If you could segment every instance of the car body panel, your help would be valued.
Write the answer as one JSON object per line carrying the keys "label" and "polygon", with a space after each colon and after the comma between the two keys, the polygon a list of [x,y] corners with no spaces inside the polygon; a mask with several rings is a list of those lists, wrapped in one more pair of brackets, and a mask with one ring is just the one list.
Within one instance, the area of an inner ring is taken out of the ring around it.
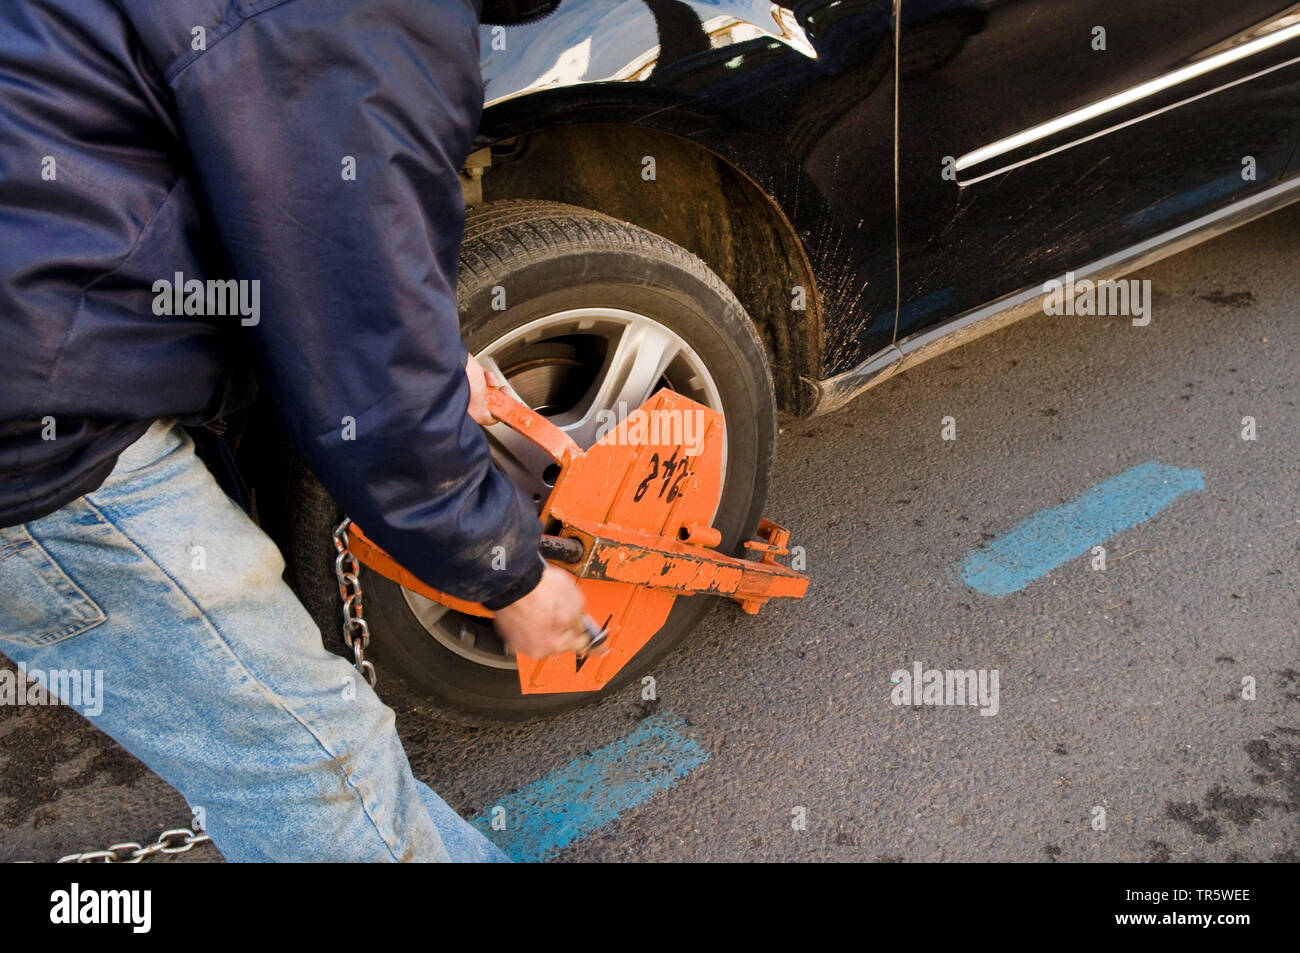
{"label": "car body panel", "polygon": [[[899,338],[1019,289],[1050,280],[1079,266],[1269,188],[1286,176],[1296,142],[1300,72],[1300,26],[1285,0],[1135,0],[1123,4],[1106,0],[1017,0],[985,6],[985,26],[938,70],[903,75],[899,99],[901,270]],[[903,25],[901,56],[905,63],[913,47],[926,44],[925,30]],[[940,175],[944,157],[952,158],[956,176]],[[1094,49],[1097,27],[1104,28],[1105,50]],[[1252,159],[1254,179],[1243,176],[1244,156]]]}
{"label": "car body panel", "polygon": [[[784,7],[768,3],[682,0],[565,0],[551,17],[520,27],[482,30],[486,99],[481,144],[572,122],[633,125],[687,139],[740,171],[779,207],[810,262],[822,315],[818,410],[829,409],[934,347],[940,337],[1022,314],[1036,287],[1073,269],[1113,275],[1289,200],[1300,125],[1300,8],[1279,0],[1128,0],[818,0]],[[641,187],[640,168],[628,168],[628,188]],[[1097,26],[1105,27],[1106,49],[1093,49]],[[1242,175],[1248,156],[1255,176]]]}

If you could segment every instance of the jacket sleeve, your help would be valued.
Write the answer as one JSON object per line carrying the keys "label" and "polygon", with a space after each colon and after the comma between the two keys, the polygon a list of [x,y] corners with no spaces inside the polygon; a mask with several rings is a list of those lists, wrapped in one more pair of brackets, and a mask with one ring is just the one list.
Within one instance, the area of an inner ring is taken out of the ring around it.
{"label": "jacket sleeve", "polygon": [[206,51],[172,66],[167,75],[197,184],[233,273],[222,277],[259,281],[259,314],[241,320],[264,389],[289,437],[329,492],[366,533],[424,581],[459,597],[499,607],[531,591],[541,576],[538,515],[491,460],[485,434],[467,415],[468,392],[456,299],[457,262],[464,215],[458,171],[470,148],[482,108],[476,3],[471,0],[287,0],[238,5],[256,10],[209,36]]}

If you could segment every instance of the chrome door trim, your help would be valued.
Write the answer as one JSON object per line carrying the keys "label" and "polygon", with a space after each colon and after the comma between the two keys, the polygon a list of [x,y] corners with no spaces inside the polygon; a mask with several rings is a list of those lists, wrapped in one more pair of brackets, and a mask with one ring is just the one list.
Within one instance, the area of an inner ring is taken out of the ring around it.
{"label": "chrome door trim", "polygon": [[[1245,42],[1238,43],[1211,55],[1196,59],[1187,65],[1092,103],[1015,133],[966,153],[955,160],[954,169],[959,173],[1098,118],[1110,114],[1194,79],[1288,41],[1300,38],[1300,23],[1292,16],[1283,16],[1270,22],[1279,26]],[[1299,56],[1180,100],[1088,134],[1049,150],[996,169],[985,171],[969,179],[959,179],[959,185],[966,186],[1067,149],[1221,91],[1300,62]]]}

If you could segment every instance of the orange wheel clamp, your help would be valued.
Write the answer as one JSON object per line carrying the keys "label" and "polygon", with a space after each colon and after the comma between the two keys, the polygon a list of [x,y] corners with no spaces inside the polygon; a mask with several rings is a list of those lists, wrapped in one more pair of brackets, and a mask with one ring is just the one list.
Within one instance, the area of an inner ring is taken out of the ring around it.
{"label": "orange wheel clamp", "polygon": [[[608,631],[608,653],[580,658],[571,652],[539,659],[516,655],[523,694],[599,691],[663,626],[678,596],[717,594],[737,601],[747,613],[756,613],[769,598],[801,598],[807,590],[808,578],[778,563],[776,557],[787,553],[788,531],[768,520],[761,520],[757,539],[745,542],[748,558],[733,558],[715,551],[722,537],[710,524],[721,500],[725,425],[722,414],[669,390],[661,390],[585,452],[554,424],[494,386],[488,390],[488,408],[499,423],[518,432],[554,459],[560,470],[542,512],[544,555],[576,576],[587,601],[587,614]],[[351,549],[362,564],[400,585],[455,610],[482,617],[493,615],[480,604],[463,601],[430,587],[395,562],[354,524],[349,531]]]}

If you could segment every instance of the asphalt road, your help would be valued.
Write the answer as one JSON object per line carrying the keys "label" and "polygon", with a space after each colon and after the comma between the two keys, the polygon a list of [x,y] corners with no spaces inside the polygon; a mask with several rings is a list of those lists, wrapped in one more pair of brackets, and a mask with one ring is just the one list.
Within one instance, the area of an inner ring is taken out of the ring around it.
{"label": "asphalt road", "polygon": [[[757,618],[720,605],[691,642],[655,674],[657,700],[645,701],[637,685],[557,721],[505,730],[464,728],[435,722],[410,698],[391,698],[416,772],[466,815],[647,724],[668,720],[708,757],[683,778],[556,854],[559,860],[862,860],[1163,861],[1300,859],[1300,290],[1300,209],[1289,209],[1133,276],[1153,282],[1153,321],[1141,329],[1118,317],[1035,317],[885,383],[833,416],[785,425],[768,513],[791,528],[805,549],[814,588],[804,602],[768,606]],[[64,708],[0,709],[0,860],[52,858],[79,848],[142,838],[189,819],[180,796]],[[963,559],[1033,514],[1078,498],[1090,488],[1149,460],[1204,474],[1204,490],[1183,494],[1155,516],[1108,540],[1104,572],[1082,555],[1004,598],[977,593],[958,575]],[[893,704],[891,674],[919,662],[926,668],[997,670],[999,711],[986,717],[973,707]],[[1246,415],[1257,420],[1258,440],[1240,438]],[[957,440],[939,439],[946,416],[955,417]],[[1256,684],[1254,700],[1241,697],[1247,676]],[[184,858],[213,859],[208,847]]]}

